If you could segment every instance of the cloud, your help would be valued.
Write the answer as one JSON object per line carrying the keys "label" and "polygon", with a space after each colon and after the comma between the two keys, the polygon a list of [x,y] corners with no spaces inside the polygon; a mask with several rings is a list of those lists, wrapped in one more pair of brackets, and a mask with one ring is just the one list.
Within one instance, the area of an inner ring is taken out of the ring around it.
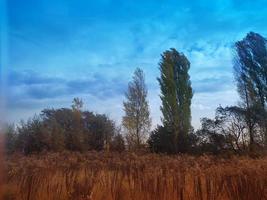
{"label": "cloud", "polygon": [[214,78],[205,78],[201,80],[193,81],[192,86],[193,88],[195,93],[209,93],[211,94],[215,92],[220,92],[230,90],[232,89],[234,84],[231,78],[232,77],[224,76],[220,76],[222,77]]}
{"label": "cloud", "polygon": [[232,46],[235,41],[241,39],[249,31],[255,31],[265,35],[267,34],[265,23],[267,19],[267,10],[265,0],[252,1],[246,0],[220,0],[208,2],[204,0],[193,1],[181,0],[157,1],[153,0],[141,1],[142,0],[114,1],[109,0],[89,1],[83,0],[79,1],[65,0],[54,1],[46,0],[38,3],[32,0],[26,4],[19,0],[8,0],[9,40],[9,55],[10,67],[9,88],[9,106],[13,119],[27,108],[27,113],[33,113],[37,110],[47,106],[68,106],[73,96],[80,96],[86,98],[91,109],[96,109],[100,112],[107,112],[119,119],[122,111],[123,94],[135,68],[140,66],[145,71],[153,117],[157,124],[160,120],[160,101],[158,97],[159,89],[156,79],[159,75],[158,64],[162,52],[172,47],[184,53],[189,59],[191,63],[190,75],[195,93],[192,109],[194,123],[202,116],[210,116],[217,105],[221,103],[237,100],[232,75]]}
{"label": "cloud", "polygon": [[[118,95],[122,95],[126,88],[127,84],[122,78],[116,78],[110,79],[107,77],[99,74],[95,74],[91,77],[80,79],[74,79],[58,77],[40,75],[33,71],[25,71],[21,72],[15,71],[11,71],[9,78],[9,95],[8,93],[9,104],[16,107],[20,107],[20,106],[29,108],[32,104],[32,102],[38,102],[38,100],[42,101],[46,99],[54,99],[76,95],[82,95],[87,94],[95,97],[99,99],[108,98],[112,98]],[[27,100],[30,105],[26,105]],[[19,99],[27,99],[22,101]]]}
{"label": "cloud", "polygon": [[48,84],[46,83],[53,84],[57,84],[65,81],[62,78],[46,76],[42,75],[41,74],[34,71],[33,70],[17,71],[12,70],[8,75],[8,81],[9,85],[13,86],[20,85],[33,85]]}

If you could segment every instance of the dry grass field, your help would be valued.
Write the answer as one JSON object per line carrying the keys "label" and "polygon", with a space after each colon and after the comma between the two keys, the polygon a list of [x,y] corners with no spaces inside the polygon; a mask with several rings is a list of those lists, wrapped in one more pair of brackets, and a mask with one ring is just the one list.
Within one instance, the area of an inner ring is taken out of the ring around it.
{"label": "dry grass field", "polygon": [[173,156],[146,154],[146,155],[105,153],[90,152],[85,154],[65,152],[59,153],[36,155],[25,157],[18,155],[14,155],[7,158],[5,162],[5,181],[3,199],[30,200],[90,200],[192,200],[262,200],[267,199],[267,158],[252,159],[243,157],[227,159],[205,156],[200,157],[182,156]]}

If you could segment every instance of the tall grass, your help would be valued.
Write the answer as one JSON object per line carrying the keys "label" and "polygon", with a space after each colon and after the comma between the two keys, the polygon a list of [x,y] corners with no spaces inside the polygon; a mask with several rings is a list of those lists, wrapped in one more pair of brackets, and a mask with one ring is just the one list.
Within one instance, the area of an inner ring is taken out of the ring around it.
{"label": "tall grass", "polygon": [[252,159],[248,158],[236,158],[226,159],[204,156],[198,158],[189,156],[170,156],[149,154],[140,156],[133,154],[98,153],[92,152],[85,154],[64,152],[45,155],[37,155],[26,157],[13,155],[6,160],[6,184],[5,199],[32,200],[47,200],[51,199],[60,200],[90,200],[191,200],[262,200],[267,199],[267,158]]}

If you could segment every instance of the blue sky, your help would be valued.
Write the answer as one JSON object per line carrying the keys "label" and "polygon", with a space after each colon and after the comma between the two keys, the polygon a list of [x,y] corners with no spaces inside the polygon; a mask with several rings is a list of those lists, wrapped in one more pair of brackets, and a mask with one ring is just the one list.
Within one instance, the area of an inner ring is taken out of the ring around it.
{"label": "blue sky", "polygon": [[6,91],[8,116],[8,122],[16,122],[31,116],[45,108],[70,106],[73,97],[81,97],[85,103],[85,108],[100,113],[105,113],[115,119],[119,123],[123,114],[122,102],[124,98],[124,92],[135,68],[139,67],[144,70],[149,91],[150,109],[154,125],[160,122],[160,110],[159,87],[156,79],[159,75],[158,63],[162,52],[173,47],[187,56],[191,63],[190,72],[194,94],[192,105],[192,123],[197,128],[199,124],[199,117],[213,117],[215,108],[219,105],[231,105],[236,104],[238,100],[233,79],[232,68],[233,43],[241,39],[251,30],[267,36],[267,8],[265,0],[250,1],[250,0],[183,1],[165,0],[99,0],[95,1],[87,0],[7,0],[5,6],[1,7],[2,18],[6,23],[2,27],[6,34],[6,50],[8,57],[5,68],[5,75],[9,83]]}

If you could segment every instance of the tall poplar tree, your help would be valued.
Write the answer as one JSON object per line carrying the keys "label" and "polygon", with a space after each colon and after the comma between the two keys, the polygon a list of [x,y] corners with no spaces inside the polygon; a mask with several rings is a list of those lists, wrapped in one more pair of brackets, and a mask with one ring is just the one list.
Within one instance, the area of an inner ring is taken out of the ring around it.
{"label": "tall poplar tree", "polygon": [[193,95],[189,73],[188,72],[190,68],[190,63],[186,57],[186,56],[179,52],[173,48],[172,49],[165,51],[162,55],[160,63],[159,63],[161,75],[158,79],[160,85],[161,93],[160,97],[162,101],[161,109],[163,116],[162,121],[165,128],[172,132],[174,139],[174,145],[175,151],[183,151],[186,141],[186,137],[191,127],[191,100]]}
{"label": "tall poplar tree", "polygon": [[234,61],[234,69],[238,92],[244,107],[246,108],[246,119],[249,131],[250,141],[251,146],[253,146],[255,138],[255,128],[256,122],[260,126],[262,131],[265,136],[265,144],[267,147],[267,116],[266,114],[267,96],[267,40],[263,37],[256,33],[250,32],[244,39],[235,43],[235,47],[236,53]]}
{"label": "tall poplar tree", "polygon": [[126,131],[126,137],[128,145],[130,149],[135,150],[140,149],[141,145],[143,145],[148,134],[150,130],[151,125],[151,121],[148,102],[147,97],[147,88],[145,82],[145,77],[143,72],[139,67],[134,71],[133,80],[129,83],[127,92],[125,93],[126,99],[123,103],[125,114],[123,118],[122,124]]}

